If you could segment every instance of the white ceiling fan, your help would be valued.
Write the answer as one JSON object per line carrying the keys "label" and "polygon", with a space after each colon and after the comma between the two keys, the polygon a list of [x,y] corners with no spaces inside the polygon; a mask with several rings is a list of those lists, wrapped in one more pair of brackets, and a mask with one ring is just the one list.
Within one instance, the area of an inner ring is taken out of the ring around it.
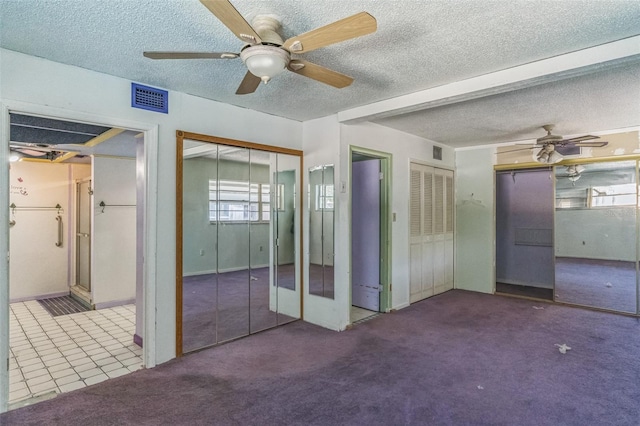
{"label": "white ceiling fan", "polygon": [[265,83],[285,69],[337,88],[347,87],[353,82],[353,78],[340,73],[292,56],[305,53],[323,47],[375,32],[377,25],[375,18],[366,12],[362,12],[283,41],[278,32],[282,24],[272,15],[259,15],[249,24],[228,0],[199,0],[206,7],[245,44],[240,53],[226,52],[190,52],[146,51],[142,54],[149,59],[235,59],[240,57],[247,67],[248,71],[236,92],[237,95],[254,93],[261,81]]}

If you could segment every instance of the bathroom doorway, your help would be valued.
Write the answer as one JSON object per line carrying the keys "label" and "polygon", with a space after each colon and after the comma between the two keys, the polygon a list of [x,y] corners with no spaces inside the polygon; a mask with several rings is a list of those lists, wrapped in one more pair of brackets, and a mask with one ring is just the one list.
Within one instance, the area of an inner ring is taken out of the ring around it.
{"label": "bathroom doorway", "polygon": [[380,312],[386,312],[389,308],[390,277],[389,218],[390,155],[363,149],[352,148],[350,165],[351,177],[351,323],[367,319]]}
{"label": "bathroom doorway", "polygon": [[[2,377],[1,409],[15,408],[134,371],[146,364],[147,356],[133,338],[144,331],[144,281],[136,279],[137,270],[146,271],[156,262],[143,263],[136,260],[138,240],[145,241],[149,232],[145,211],[152,206],[144,205],[145,195],[136,193],[137,186],[146,192],[149,154],[143,148],[157,143],[157,137],[146,141],[141,130],[131,130],[30,113],[5,110],[11,132],[8,142],[2,149],[11,162],[2,179],[9,191],[9,226],[6,230],[11,274],[0,276],[0,283],[9,297],[0,301],[6,308],[11,337],[8,342],[9,375]],[[133,198],[126,203],[117,200],[113,186],[96,188],[96,175],[104,182],[113,183],[103,172],[108,169],[117,174],[125,170],[132,170]],[[117,285],[95,287],[95,271],[108,269],[114,283],[121,282],[119,274],[123,269],[134,272],[129,297],[112,293]],[[96,243],[85,236],[94,234],[103,235],[99,250],[115,252],[129,263],[127,267],[92,261],[91,254]],[[125,232],[133,234],[132,242],[115,241],[121,251],[114,251],[98,227],[113,229],[108,220],[115,221]],[[70,297],[71,288],[79,281],[89,295],[88,303],[83,304]],[[104,196],[101,207],[93,196],[98,190]],[[57,219],[49,221],[51,214]],[[127,244],[133,248],[125,251]]]}

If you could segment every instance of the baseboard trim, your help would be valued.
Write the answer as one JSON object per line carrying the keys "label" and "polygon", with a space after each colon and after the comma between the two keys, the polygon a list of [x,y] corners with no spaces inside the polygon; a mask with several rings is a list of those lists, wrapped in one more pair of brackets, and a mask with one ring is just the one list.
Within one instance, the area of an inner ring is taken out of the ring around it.
{"label": "baseboard trim", "polygon": [[116,307],[118,306],[130,304],[135,304],[135,298],[132,299],[129,299],[112,301],[100,303],[95,303],[94,306],[95,310],[102,309]]}
{"label": "baseboard trim", "polygon": [[143,346],[143,338],[137,334],[134,334],[133,339],[133,341],[134,343],[142,348]]}

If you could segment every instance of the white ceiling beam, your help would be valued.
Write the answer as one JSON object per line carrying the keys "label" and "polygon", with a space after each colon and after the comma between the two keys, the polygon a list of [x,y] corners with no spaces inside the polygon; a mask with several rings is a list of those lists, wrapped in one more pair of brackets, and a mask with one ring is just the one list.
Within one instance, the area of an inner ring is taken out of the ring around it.
{"label": "white ceiling beam", "polygon": [[582,75],[640,60],[640,36],[635,36],[613,42],[541,60],[424,90],[347,110],[338,113],[338,121],[345,124],[374,120],[465,101],[521,89]]}

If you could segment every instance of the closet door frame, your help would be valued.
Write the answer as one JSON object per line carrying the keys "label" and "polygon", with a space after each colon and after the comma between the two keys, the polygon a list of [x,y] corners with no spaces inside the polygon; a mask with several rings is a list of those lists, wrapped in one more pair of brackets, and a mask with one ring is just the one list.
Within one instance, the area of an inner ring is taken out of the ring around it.
{"label": "closet door frame", "polygon": [[[183,154],[184,140],[190,140],[207,143],[253,149],[278,154],[285,154],[299,157],[299,165],[301,172],[297,184],[302,189],[303,152],[298,150],[232,139],[177,130],[176,135],[176,306],[176,358],[183,355],[183,333],[182,329],[183,313],[183,186]],[[299,221],[299,246],[303,248],[303,213],[300,198],[297,202]],[[303,277],[300,272],[299,286],[300,296],[300,319],[304,319],[303,299],[304,289]],[[303,266],[303,249],[297,254],[299,267]]]}

